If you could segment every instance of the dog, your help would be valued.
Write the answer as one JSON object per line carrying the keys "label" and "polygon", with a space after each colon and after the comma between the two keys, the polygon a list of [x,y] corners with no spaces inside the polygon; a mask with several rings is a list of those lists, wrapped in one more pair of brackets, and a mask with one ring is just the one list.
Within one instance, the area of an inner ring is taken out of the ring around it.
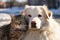
{"label": "dog", "polygon": [[56,22],[53,18],[53,13],[47,8],[48,7],[44,5],[42,6],[32,6],[26,5],[25,8],[21,13],[22,16],[26,16],[25,17],[28,22],[28,26],[29,24],[27,34],[25,36],[22,40],[60,40],[60,28],[59,23]]}

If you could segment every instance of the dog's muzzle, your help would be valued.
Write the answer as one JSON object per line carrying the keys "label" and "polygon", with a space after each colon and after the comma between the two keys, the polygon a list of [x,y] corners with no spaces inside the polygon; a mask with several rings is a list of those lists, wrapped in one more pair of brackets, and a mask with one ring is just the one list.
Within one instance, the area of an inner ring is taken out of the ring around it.
{"label": "dog's muzzle", "polygon": [[36,24],[33,20],[31,23],[31,28],[36,28]]}

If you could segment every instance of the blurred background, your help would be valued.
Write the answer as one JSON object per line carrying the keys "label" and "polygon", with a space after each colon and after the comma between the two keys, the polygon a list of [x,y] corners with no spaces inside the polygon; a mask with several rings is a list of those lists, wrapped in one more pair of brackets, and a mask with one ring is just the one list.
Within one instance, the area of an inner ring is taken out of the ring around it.
{"label": "blurred background", "polygon": [[41,5],[47,5],[50,10],[55,14],[53,15],[57,15],[60,16],[60,0],[0,0],[0,13],[3,12],[7,13],[11,13],[15,15],[18,15],[21,10],[23,10],[25,5],[36,5],[34,6]]}
{"label": "blurred background", "polygon": [[20,7],[26,5],[26,4],[31,5],[44,5],[44,4],[48,6],[50,8],[55,8],[55,9],[59,7],[60,7],[60,0],[0,0],[0,8],[5,8],[16,7]]}

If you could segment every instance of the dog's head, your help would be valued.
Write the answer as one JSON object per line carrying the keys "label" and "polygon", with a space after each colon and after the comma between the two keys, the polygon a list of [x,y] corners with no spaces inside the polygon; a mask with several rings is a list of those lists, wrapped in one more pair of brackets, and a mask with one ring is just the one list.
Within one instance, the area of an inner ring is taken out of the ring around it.
{"label": "dog's head", "polygon": [[24,10],[22,11],[22,15],[26,17],[27,20],[29,25],[29,29],[39,29],[45,25],[48,24],[47,19],[50,19],[52,17],[52,13],[48,10],[47,6],[43,5],[44,6],[30,6],[26,5]]}

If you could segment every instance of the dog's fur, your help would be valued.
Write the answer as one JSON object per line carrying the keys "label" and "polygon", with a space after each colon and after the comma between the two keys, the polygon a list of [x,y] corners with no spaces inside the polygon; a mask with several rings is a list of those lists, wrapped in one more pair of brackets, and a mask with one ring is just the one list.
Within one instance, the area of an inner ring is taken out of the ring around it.
{"label": "dog's fur", "polygon": [[[52,16],[52,12],[49,10],[48,10],[47,6],[43,5],[44,6],[30,6],[26,5],[24,10],[23,10],[21,15],[26,17],[27,20],[29,25],[29,27],[28,25],[29,29],[26,35],[23,39],[24,40],[60,40],[60,28],[58,23],[54,20]],[[36,28],[32,28],[32,24],[31,23],[33,20],[35,23]]]}

